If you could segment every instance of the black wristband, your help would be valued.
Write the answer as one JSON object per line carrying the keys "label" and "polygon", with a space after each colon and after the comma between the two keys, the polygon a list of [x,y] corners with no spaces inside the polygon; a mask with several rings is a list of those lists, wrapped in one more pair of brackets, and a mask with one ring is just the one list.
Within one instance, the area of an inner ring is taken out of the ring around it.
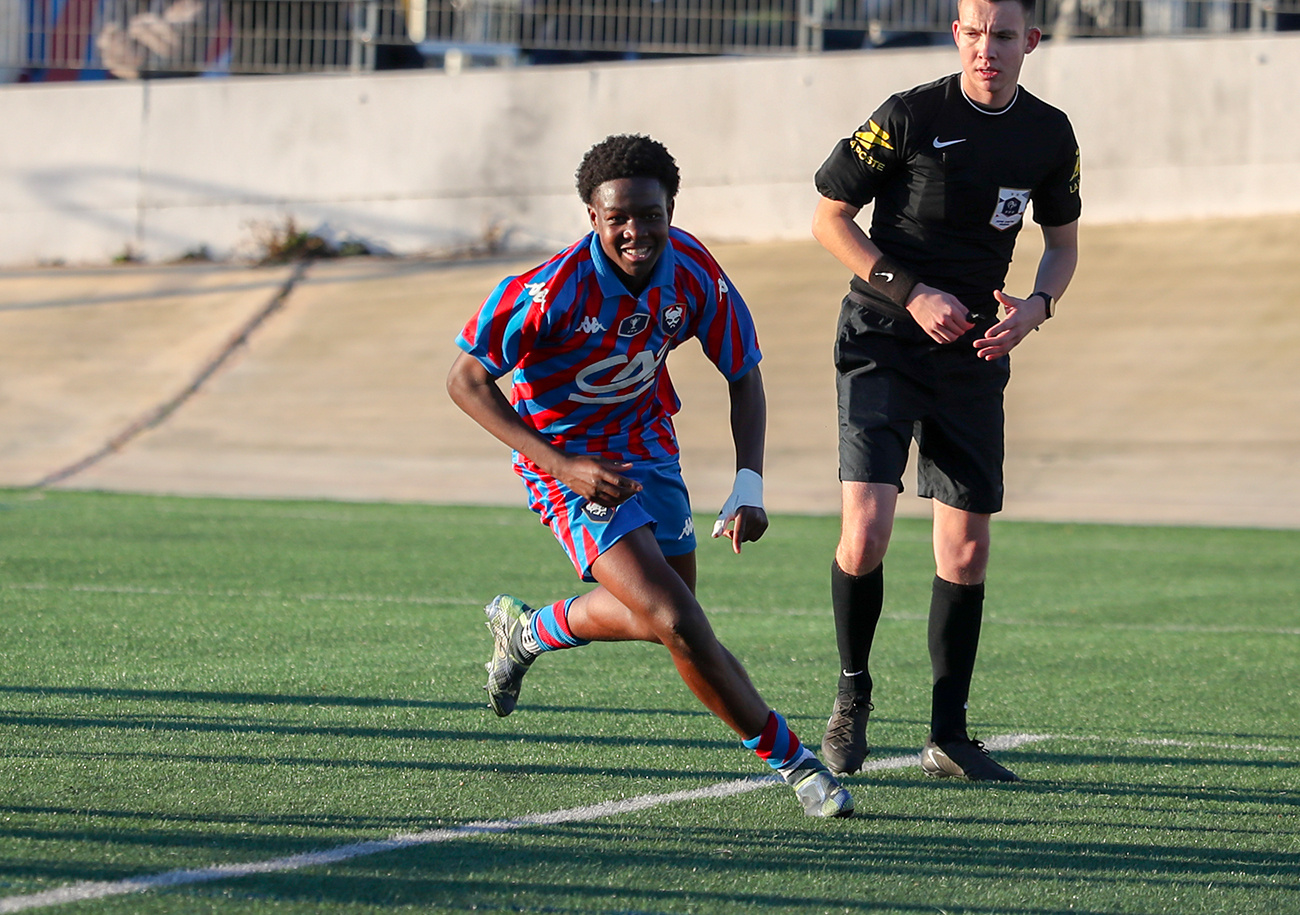
{"label": "black wristband", "polygon": [[1054,298],[1049,294],[1040,290],[1032,293],[1030,297],[1038,296],[1043,299],[1045,307],[1045,319],[1050,319],[1053,315],[1053,306]]}
{"label": "black wristband", "polygon": [[867,278],[868,286],[882,294],[892,302],[902,308],[906,308],[910,294],[919,281],[916,276],[907,271],[886,254],[880,258],[872,268]]}

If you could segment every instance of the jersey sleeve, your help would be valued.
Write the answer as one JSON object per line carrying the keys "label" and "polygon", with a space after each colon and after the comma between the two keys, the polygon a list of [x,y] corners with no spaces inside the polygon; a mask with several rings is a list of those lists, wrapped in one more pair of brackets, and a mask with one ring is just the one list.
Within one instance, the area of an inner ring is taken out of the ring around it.
{"label": "jersey sleeve", "polygon": [[1035,189],[1031,197],[1034,207],[1033,218],[1039,225],[1058,226],[1069,224],[1079,218],[1081,211],[1080,184],[1080,149],[1072,129],[1067,121],[1065,125],[1061,148],[1060,163],[1049,175],[1040,187]]}
{"label": "jersey sleeve", "polygon": [[459,347],[480,362],[492,377],[498,378],[509,372],[519,361],[522,354],[530,349],[540,334],[545,316],[537,297],[521,277],[508,277],[499,284],[465,325],[455,341]]}
{"label": "jersey sleeve", "polygon": [[717,263],[710,260],[709,283],[705,290],[704,301],[696,331],[696,335],[706,356],[730,382],[740,378],[761,361],[761,353],[752,316],[746,304]]}
{"label": "jersey sleeve", "polygon": [[816,187],[821,196],[860,208],[874,199],[881,184],[905,162],[904,143],[906,139],[907,108],[898,96],[891,96],[851,137],[840,140],[817,172],[815,178]]}

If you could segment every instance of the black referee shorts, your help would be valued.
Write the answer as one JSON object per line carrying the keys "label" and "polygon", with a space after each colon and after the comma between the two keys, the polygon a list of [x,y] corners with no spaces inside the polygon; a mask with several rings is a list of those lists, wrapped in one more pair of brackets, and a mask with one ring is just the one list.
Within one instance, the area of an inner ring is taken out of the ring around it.
{"label": "black referee shorts", "polygon": [[989,362],[978,357],[972,344],[995,322],[987,318],[953,344],[938,344],[909,319],[893,319],[845,299],[841,309],[834,355],[837,374],[840,480],[891,484],[904,491],[902,480],[911,439],[915,437],[919,449],[918,494],[971,513],[994,513],[1002,509],[1004,440],[1003,392],[1011,374],[1009,357]]}

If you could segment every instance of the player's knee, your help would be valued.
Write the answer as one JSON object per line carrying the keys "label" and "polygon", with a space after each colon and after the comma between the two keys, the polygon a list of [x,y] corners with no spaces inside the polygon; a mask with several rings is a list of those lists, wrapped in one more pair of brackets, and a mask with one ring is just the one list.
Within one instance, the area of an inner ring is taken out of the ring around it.
{"label": "player's knee", "polygon": [[853,576],[861,576],[873,572],[883,560],[889,544],[889,537],[880,536],[869,530],[842,537],[836,551],[836,560],[842,571]]}
{"label": "player's knee", "polygon": [[661,642],[672,651],[696,652],[713,640],[713,633],[702,610],[697,606],[668,604],[656,610],[653,616],[655,628]]}
{"label": "player's knee", "polygon": [[976,584],[985,580],[990,554],[989,543],[985,540],[971,540],[948,545],[939,557],[941,567],[939,571],[940,577],[961,584]]}

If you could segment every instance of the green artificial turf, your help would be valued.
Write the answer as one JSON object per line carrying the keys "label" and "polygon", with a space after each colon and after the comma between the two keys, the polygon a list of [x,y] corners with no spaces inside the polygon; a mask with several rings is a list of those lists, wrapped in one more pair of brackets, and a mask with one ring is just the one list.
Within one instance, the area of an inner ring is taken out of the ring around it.
{"label": "green artificial turf", "polygon": [[[184,499],[93,494],[0,492],[0,903],[87,881],[117,881],[221,864],[260,862],[377,839],[709,786],[764,774],[757,760],[684,689],[662,648],[640,644],[596,645],[539,659],[513,717],[496,719],[481,693],[489,641],[481,605],[501,590],[539,604],[582,590],[551,536],[523,509]],[[928,780],[910,763],[849,778],[861,814],[848,822],[808,820],[782,785],[617,814],[484,831],[308,868],[175,886],[37,909],[73,913],[368,913],[436,910],[546,913],[1300,913],[1300,532],[999,523],[970,719],[978,737],[1025,733],[1046,738],[997,754],[1027,781],[996,786]],[[757,686],[815,749],[838,673],[826,585],[837,519],[776,516],[768,536],[735,558],[719,542],[700,545],[700,597],[721,640],[744,662]],[[929,681],[924,624],[932,568],[927,524],[900,519],[887,565],[886,607],[873,656],[872,761],[915,755],[927,732]]]}

